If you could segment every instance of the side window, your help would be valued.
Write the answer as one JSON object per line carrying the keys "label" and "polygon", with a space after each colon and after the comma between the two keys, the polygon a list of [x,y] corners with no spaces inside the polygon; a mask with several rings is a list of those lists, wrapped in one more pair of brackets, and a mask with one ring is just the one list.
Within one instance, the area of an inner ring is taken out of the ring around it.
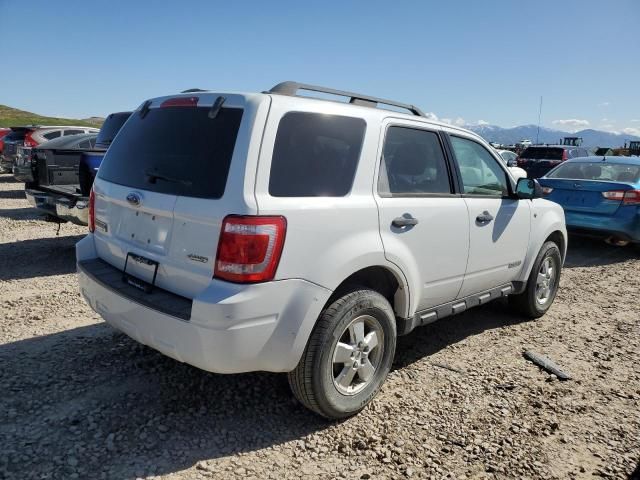
{"label": "side window", "polygon": [[453,148],[461,173],[463,188],[465,194],[498,196],[503,196],[508,194],[508,185],[506,175],[504,171],[493,156],[481,145],[471,140],[454,136],[450,137]]}
{"label": "side window", "polygon": [[64,136],[68,136],[80,134],[84,133],[84,131],[82,130],[65,130],[64,132]]}
{"label": "side window", "polygon": [[437,134],[433,132],[405,127],[392,126],[388,129],[384,143],[383,156],[378,184],[378,190],[381,195],[388,194],[451,194],[451,186],[445,157]]}
{"label": "side window", "polygon": [[43,137],[47,139],[47,140],[51,140],[57,138],[61,136],[61,132],[59,131],[53,131],[43,134]]}
{"label": "side window", "polygon": [[283,116],[278,127],[271,165],[269,184],[269,194],[275,197],[309,197],[318,196],[339,197],[347,195],[351,190],[363,142],[366,125],[365,121],[359,118],[303,112],[290,112]]}

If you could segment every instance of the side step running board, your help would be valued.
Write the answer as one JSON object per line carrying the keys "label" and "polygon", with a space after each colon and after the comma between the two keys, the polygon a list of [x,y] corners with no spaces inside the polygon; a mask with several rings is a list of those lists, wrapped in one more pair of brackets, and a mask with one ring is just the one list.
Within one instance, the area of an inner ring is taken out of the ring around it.
{"label": "side step running board", "polygon": [[458,299],[433,308],[417,312],[413,317],[406,319],[398,319],[398,334],[403,335],[407,334],[417,327],[426,325],[447,317],[464,312],[468,309],[508,295],[515,292],[514,284],[506,284],[501,286],[466,297],[462,299]]}

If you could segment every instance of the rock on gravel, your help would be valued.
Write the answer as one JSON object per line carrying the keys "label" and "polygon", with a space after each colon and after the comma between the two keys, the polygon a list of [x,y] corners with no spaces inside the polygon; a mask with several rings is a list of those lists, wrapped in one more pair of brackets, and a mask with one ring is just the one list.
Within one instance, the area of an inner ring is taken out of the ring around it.
{"label": "rock on gravel", "polygon": [[[111,329],[85,305],[77,290],[73,247],[86,229],[66,224],[56,237],[56,227],[30,208],[21,193],[23,185],[0,174],[0,478],[22,479],[113,478],[373,479],[432,478],[628,478],[640,461],[640,252],[631,248],[621,249],[582,239],[572,241],[559,295],[549,314],[533,323],[512,315],[504,304],[489,305],[418,330],[399,341],[395,365],[380,395],[358,416],[340,423],[329,423],[307,412],[293,399],[283,375],[261,373],[227,376],[211,374],[171,360]],[[574,380],[560,382],[521,357],[528,348],[549,356],[571,372]]]}

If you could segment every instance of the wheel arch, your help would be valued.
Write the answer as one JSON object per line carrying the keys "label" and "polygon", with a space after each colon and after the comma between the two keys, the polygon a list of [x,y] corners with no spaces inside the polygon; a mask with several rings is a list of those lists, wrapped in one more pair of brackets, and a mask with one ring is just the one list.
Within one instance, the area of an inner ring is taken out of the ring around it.
{"label": "wheel arch", "polygon": [[556,230],[548,235],[543,244],[549,241],[555,242],[560,250],[562,260],[563,264],[566,256],[567,244],[567,240],[564,234],[560,230]]}
{"label": "wheel arch", "polygon": [[347,291],[354,286],[361,286],[366,287],[383,295],[390,303],[397,317],[407,318],[410,302],[410,294],[405,276],[401,272],[386,265],[371,265],[360,269],[345,278],[340,282],[327,302],[325,307],[329,305]]}

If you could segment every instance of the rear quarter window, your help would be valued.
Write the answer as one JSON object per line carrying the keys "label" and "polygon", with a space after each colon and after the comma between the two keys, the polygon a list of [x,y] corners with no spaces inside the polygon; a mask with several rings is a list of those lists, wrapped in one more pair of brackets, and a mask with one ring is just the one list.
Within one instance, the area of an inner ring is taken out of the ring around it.
{"label": "rear quarter window", "polygon": [[291,112],[283,116],[278,127],[271,164],[269,184],[269,195],[276,197],[311,197],[318,196],[339,197],[347,195],[351,189],[362,147],[366,124],[364,120],[360,118],[304,112]]}

